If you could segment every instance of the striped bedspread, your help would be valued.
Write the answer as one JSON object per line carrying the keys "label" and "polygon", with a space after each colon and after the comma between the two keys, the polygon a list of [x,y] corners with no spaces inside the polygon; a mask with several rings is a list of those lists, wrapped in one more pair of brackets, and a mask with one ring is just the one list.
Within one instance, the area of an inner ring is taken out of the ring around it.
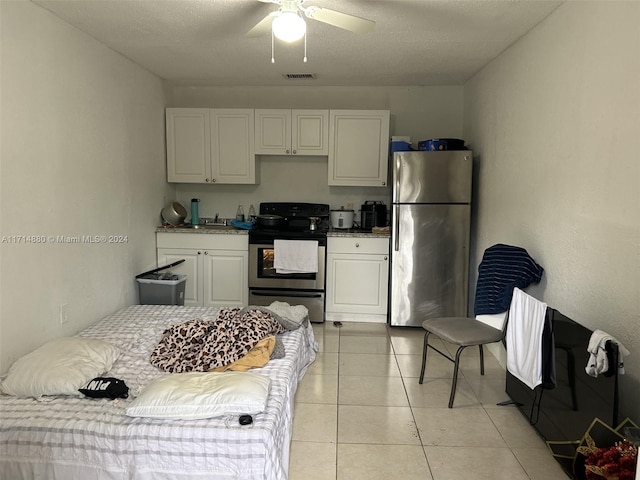
{"label": "striped bedspread", "polygon": [[264,367],[252,371],[271,377],[272,383],[266,411],[254,416],[253,425],[240,426],[237,417],[185,421],[132,418],[124,414],[125,407],[150,381],[166,374],[150,364],[149,356],[167,327],[196,318],[214,319],[219,308],[138,305],[125,308],[103,319],[79,334],[115,343],[124,352],[106,375],[123,379],[130,388],[130,398],[113,401],[80,397],[47,397],[40,400],[0,395],[0,478],[13,480],[39,478],[73,479],[77,478],[106,479],[178,480],[189,479],[287,479],[293,411],[293,399],[299,381],[315,358],[316,345],[310,325],[281,335],[287,356],[272,360]]}

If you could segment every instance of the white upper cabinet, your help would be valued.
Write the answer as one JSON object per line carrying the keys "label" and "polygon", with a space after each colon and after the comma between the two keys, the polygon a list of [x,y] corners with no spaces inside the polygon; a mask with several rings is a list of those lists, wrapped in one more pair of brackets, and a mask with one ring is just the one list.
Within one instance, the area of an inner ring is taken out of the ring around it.
{"label": "white upper cabinet", "polygon": [[190,108],[167,108],[166,112],[167,176],[169,182],[190,183],[255,184],[254,122],[254,109],[212,109]]}
{"label": "white upper cabinet", "polygon": [[210,144],[209,109],[191,108],[171,108],[166,110],[166,137],[167,159],[167,173],[169,182],[202,183],[211,176],[210,153],[211,142]]}
{"label": "white upper cabinet", "polygon": [[266,155],[311,155],[324,156],[328,155],[328,143],[329,127],[328,122],[329,110],[295,110],[273,109],[255,109],[255,118],[256,131],[255,138],[255,153]]}
{"label": "white upper cabinet", "polygon": [[254,109],[211,109],[210,114],[211,152],[211,182],[229,184],[255,184],[254,119]]}
{"label": "white upper cabinet", "polygon": [[390,114],[388,110],[330,110],[328,185],[353,186],[379,186],[386,187],[388,183],[389,122]]}
{"label": "white upper cabinet", "polygon": [[329,110],[292,110],[292,117],[291,132],[292,150],[293,155],[313,155],[324,156],[328,155],[329,117]]}
{"label": "white upper cabinet", "polygon": [[183,183],[256,184],[256,155],[328,156],[328,185],[351,186],[388,186],[389,110],[331,110],[243,109],[167,108],[166,113],[167,157],[167,177],[169,182]]}
{"label": "white upper cabinet", "polygon": [[269,109],[255,109],[255,127],[256,131],[255,140],[255,154],[287,155],[291,154],[291,110]]}

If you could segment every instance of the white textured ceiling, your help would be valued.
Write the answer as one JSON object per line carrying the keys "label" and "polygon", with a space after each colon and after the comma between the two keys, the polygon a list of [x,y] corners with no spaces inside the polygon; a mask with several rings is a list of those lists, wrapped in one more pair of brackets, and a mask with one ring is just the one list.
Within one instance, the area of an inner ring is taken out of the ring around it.
{"label": "white textured ceiling", "polygon": [[[271,63],[271,35],[248,39],[244,34],[271,11],[277,10],[277,5],[251,0],[32,0],[37,4],[162,78],[176,85],[295,85],[376,86],[455,85],[463,83],[558,7],[563,1],[530,0],[306,0],[305,6],[319,6],[370,19],[377,23],[373,32],[359,35],[312,20],[307,20],[307,63],[303,63],[303,41],[287,45],[275,40],[275,64]],[[286,80],[283,73],[313,73],[315,80]]]}

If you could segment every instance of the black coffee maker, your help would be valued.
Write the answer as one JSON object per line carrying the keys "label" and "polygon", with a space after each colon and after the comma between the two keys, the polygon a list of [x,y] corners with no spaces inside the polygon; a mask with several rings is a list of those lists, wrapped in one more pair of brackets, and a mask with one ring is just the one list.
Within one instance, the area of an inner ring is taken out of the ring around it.
{"label": "black coffee maker", "polygon": [[382,201],[366,201],[361,207],[361,228],[365,230],[372,230],[373,227],[384,227],[387,223],[387,207]]}

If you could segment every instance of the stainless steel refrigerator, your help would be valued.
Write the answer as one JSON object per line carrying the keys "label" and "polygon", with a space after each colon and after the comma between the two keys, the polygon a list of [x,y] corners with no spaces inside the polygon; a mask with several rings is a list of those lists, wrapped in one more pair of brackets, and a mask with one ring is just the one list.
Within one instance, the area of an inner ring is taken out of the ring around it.
{"label": "stainless steel refrigerator", "polygon": [[410,326],[419,327],[425,319],[444,316],[467,316],[468,293],[470,219],[473,162],[471,150],[459,151],[423,151],[397,152],[393,154],[393,172],[391,225],[390,324],[394,326]]}

